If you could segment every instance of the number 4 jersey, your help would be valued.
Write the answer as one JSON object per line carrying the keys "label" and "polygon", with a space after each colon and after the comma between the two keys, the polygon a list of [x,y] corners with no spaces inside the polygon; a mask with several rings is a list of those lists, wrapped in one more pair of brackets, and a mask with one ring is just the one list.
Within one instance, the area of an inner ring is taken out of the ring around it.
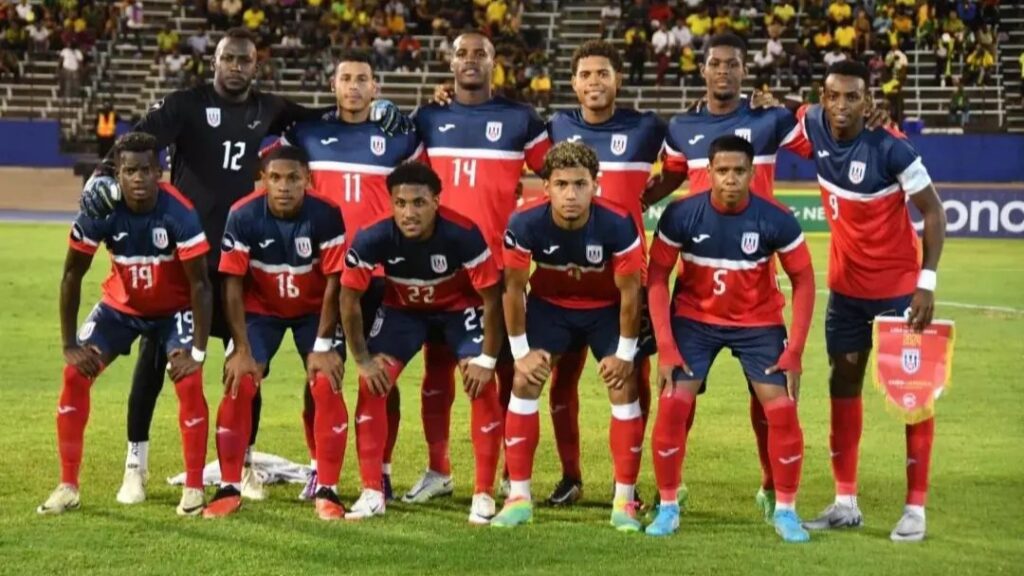
{"label": "number 4 jersey", "polygon": [[265,190],[258,190],[234,204],[229,214],[221,248],[220,273],[245,277],[244,292],[246,312],[288,318],[317,313],[321,310],[327,276],[342,272],[345,247],[345,230],[339,207],[327,200],[307,193],[297,216],[291,219],[276,218],[270,211]]}
{"label": "number 4 jersey", "polygon": [[102,302],[121,312],[137,316],[154,317],[166,316],[190,307],[190,288],[180,262],[203,256],[210,250],[193,205],[170,184],[160,184],[156,206],[148,213],[133,213],[123,202],[118,204],[110,217],[104,220],[95,220],[81,213],[77,217],[70,232],[69,245],[73,249],[92,256],[101,242],[105,244],[111,259],[111,270],[102,287]]}
{"label": "number 4 jersey", "polygon": [[403,235],[390,215],[365,228],[356,238],[346,254],[342,285],[355,290],[367,291],[373,270],[379,266],[385,268],[385,294],[383,303],[389,307],[419,311],[452,311],[481,306],[482,302],[477,291],[497,284],[500,280],[500,273],[495,259],[480,231],[471,221],[442,206],[437,213],[434,232],[426,240],[411,240]]}

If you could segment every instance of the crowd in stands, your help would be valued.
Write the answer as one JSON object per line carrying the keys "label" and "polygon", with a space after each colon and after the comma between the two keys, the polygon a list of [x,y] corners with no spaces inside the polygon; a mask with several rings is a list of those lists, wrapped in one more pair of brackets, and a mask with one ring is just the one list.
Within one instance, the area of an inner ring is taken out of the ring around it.
{"label": "crowd in stands", "polygon": [[[648,84],[643,65],[652,59],[655,63],[654,85],[663,85],[674,76],[677,84],[700,83],[697,55],[710,34],[729,31],[746,38],[766,38],[766,42],[747,57],[758,86],[802,88],[811,101],[820,97],[821,87],[814,80],[822,69],[839,60],[859,59],[871,68],[873,86],[880,87],[897,119],[902,115],[902,86],[906,82],[912,50],[930,51],[935,55],[934,84],[938,86],[985,85],[990,81],[1002,35],[999,30],[999,0],[677,0],[610,0],[601,13],[600,33],[605,37],[622,38],[630,65],[628,83],[640,86]],[[955,75],[962,60],[962,78]]]}

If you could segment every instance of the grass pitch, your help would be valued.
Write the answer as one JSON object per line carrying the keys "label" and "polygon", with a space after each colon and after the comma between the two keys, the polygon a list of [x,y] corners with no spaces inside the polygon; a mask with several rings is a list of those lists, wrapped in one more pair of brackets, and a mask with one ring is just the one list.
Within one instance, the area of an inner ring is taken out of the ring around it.
{"label": "grass pitch", "polygon": [[[162,481],[181,469],[174,394],[167,387],[159,403],[151,439],[149,500],[129,508],[113,500],[123,472],[125,407],[133,359],[119,359],[94,387],[82,479],[83,509],[57,518],[40,518],[33,511],[59,480],[53,412],[61,375],[57,296],[67,230],[63,225],[0,225],[0,301],[3,307],[0,357],[0,574],[221,574],[422,573],[635,574],[655,573],[904,574],[1019,574],[1024,560],[1024,426],[1020,372],[1024,351],[1024,243],[992,240],[948,240],[940,275],[938,316],[955,320],[959,330],[952,390],[939,402],[926,542],[915,544],[892,544],[887,536],[901,513],[905,489],[903,426],[884,409],[879,392],[867,388],[860,479],[866,525],[859,531],[813,535],[811,544],[787,547],[758,517],[753,504],[759,473],[742,377],[731,355],[720,356],[708,394],[702,398],[688,448],[686,476],[692,499],[678,536],[661,540],[617,533],[607,526],[611,468],[607,447],[608,404],[590,362],[580,389],[586,502],[571,510],[537,509],[535,524],[511,532],[470,527],[466,522],[472,479],[467,402],[460,396],[453,416],[452,451],[456,497],[420,507],[394,504],[380,522],[325,524],[315,518],[311,506],[295,501],[298,486],[272,487],[269,501],[247,505],[235,518],[219,522],[176,518],[173,510],[180,493]],[[798,509],[805,518],[814,515],[833,498],[828,462],[828,406],[823,331],[824,294],[819,292],[812,335],[807,348],[801,410],[807,452]],[[285,345],[265,386],[259,449],[302,462],[306,457],[300,421],[302,375],[291,344]],[[416,389],[423,368],[415,360],[402,381],[404,415],[393,476],[397,492],[414,483],[426,460]],[[545,497],[559,475],[546,408],[534,483],[538,497]],[[342,478],[342,499],[350,505],[359,490],[353,437]],[[207,368],[207,396],[213,415],[220,396],[218,343]],[[101,255],[88,278],[80,319],[95,300],[107,263]],[[810,240],[822,290],[827,252],[825,237]],[[648,500],[654,496],[653,474],[646,450],[640,488]],[[350,410],[355,406],[354,382],[349,377],[345,391]]]}

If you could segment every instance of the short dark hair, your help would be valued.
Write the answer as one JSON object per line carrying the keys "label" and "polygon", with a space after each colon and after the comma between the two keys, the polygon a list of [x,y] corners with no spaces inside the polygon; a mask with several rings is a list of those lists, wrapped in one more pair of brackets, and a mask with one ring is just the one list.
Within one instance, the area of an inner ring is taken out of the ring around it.
{"label": "short dark hair", "polygon": [[576,48],[572,55],[571,62],[571,74],[575,75],[580,60],[589,57],[603,57],[608,59],[612,67],[617,74],[623,72],[623,62],[619,49],[614,45],[608,42],[601,40],[589,40]]}
{"label": "short dark hair", "polygon": [[549,180],[554,170],[579,167],[586,168],[590,173],[592,178],[596,179],[599,171],[599,162],[596,152],[590,147],[582,142],[568,141],[563,141],[552,147],[546,154],[541,172],[542,179]]}
{"label": "short dark hair", "polygon": [[370,67],[371,73],[375,73],[375,68],[373,60],[368,52],[363,50],[351,49],[343,51],[337,62],[338,66],[336,66],[335,71],[342,63],[349,62],[364,63]]}
{"label": "short dark hair", "polygon": [[751,143],[744,138],[734,135],[726,135],[716,139],[711,143],[709,151],[709,163],[713,162],[716,154],[724,152],[737,152],[742,153],[747,156],[748,160],[752,163],[755,155],[755,151]]}
{"label": "short dark hair", "polygon": [[227,30],[224,35],[223,38],[235,40],[244,40],[252,43],[255,45],[259,43],[255,34],[246,28],[242,27],[234,27]]}
{"label": "short dark hair", "polygon": [[723,46],[736,48],[741,52],[741,59],[745,60],[747,49],[747,44],[741,37],[733,33],[726,32],[713,35],[709,40],[706,47],[704,57],[705,61],[709,56],[712,48]]}
{"label": "short dark hair", "polygon": [[849,59],[837,62],[829,66],[826,72],[826,78],[833,74],[845,76],[856,77],[862,79],[866,90],[870,87],[870,72],[866,65],[857,61]]}
{"label": "short dark hair", "polygon": [[114,146],[114,158],[116,162],[120,162],[120,157],[123,152],[143,153],[148,152],[152,154],[155,159],[159,150],[157,140],[153,135],[143,132],[129,132],[118,138]]}
{"label": "short dark hair", "polygon": [[433,195],[440,195],[442,186],[441,181],[432,168],[420,162],[414,161],[402,163],[397,167],[387,176],[386,183],[389,193],[393,193],[394,189],[402,185],[422,185],[428,187]]}
{"label": "short dark hair", "polygon": [[275,160],[284,160],[297,162],[308,170],[309,161],[309,157],[305,150],[298,147],[287,145],[281,145],[272,149],[262,157],[261,164],[265,172],[271,162]]}

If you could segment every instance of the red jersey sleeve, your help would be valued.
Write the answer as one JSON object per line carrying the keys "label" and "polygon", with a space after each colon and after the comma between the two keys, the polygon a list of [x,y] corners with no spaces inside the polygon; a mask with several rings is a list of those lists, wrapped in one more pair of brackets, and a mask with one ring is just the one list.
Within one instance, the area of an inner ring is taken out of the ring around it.
{"label": "red jersey sleeve", "polygon": [[460,256],[464,267],[474,288],[479,291],[497,284],[501,278],[499,267],[494,255],[491,251],[479,230],[474,226],[467,235],[466,242],[461,242],[459,247],[461,252]]}
{"label": "red jersey sleeve", "polygon": [[612,241],[612,263],[615,275],[622,276],[627,276],[641,271],[644,267],[643,248],[634,224],[631,219],[627,217],[622,221],[626,224],[618,227],[623,231]]}
{"label": "red jersey sleeve", "polygon": [[184,261],[204,256],[211,250],[195,209],[190,209],[185,212],[181,218],[175,220],[177,253],[179,260]]}
{"label": "red jersey sleeve", "polygon": [[102,239],[102,231],[99,224],[81,212],[76,218],[72,225],[69,235],[69,246],[76,251],[89,255],[95,254]]}
{"label": "red jersey sleeve", "polygon": [[344,266],[346,243],[346,234],[340,209],[323,215],[323,223],[322,234],[319,245],[321,259],[320,264],[321,272],[325,275],[340,274],[343,270]]}
{"label": "red jersey sleeve", "polygon": [[670,128],[667,132],[662,150],[663,169],[671,172],[688,174],[688,162],[686,157],[682,150],[682,146],[677,143],[673,135],[673,131]]}
{"label": "red jersey sleeve", "polygon": [[535,111],[531,110],[527,130],[527,142],[524,148],[525,161],[527,166],[536,174],[540,174],[543,167],[545,157],[552,144],[548,134],[547,127],[543,120],[539,117]]}
{"label": "red jersey sleeve", "polygon": [[505,231],[503,246],[503,260],[506,268],[524,269],[529,271],[532,259],[532,253],[526,242],[525,236],[522,224],[518,214],[512,216],[512,218],[509,223],[509,228]]}
{"label": "red jersey sleeve", "polygon": [[811,159],[813,151],[813,146],[808,136],[805,126],[805,118],[810,105],[806,104],[799,108],[796,114],[796,124],[792,129],[784,138],[780,145],[781,147],[790,151],[805,159]]}
{"label": "red jersey sleeve", "polygon": [[370,285],[374,269],[377,265],[372,238],[373,234],[370,230],[364,229],[362,233],[356,236],[351,247],[347,250],[344,260],[344,266],[341,276],[341,285],[354,290],[366,291]]}
{"label": "red jersey sleeve", "polygon": [[222,273],[237,276],[244,276],[248,273],[250,245],[243,232],[243,228],[238,211],[232,211],[228,217],[225,232],[221,244],[221,256],[218,270]]}

